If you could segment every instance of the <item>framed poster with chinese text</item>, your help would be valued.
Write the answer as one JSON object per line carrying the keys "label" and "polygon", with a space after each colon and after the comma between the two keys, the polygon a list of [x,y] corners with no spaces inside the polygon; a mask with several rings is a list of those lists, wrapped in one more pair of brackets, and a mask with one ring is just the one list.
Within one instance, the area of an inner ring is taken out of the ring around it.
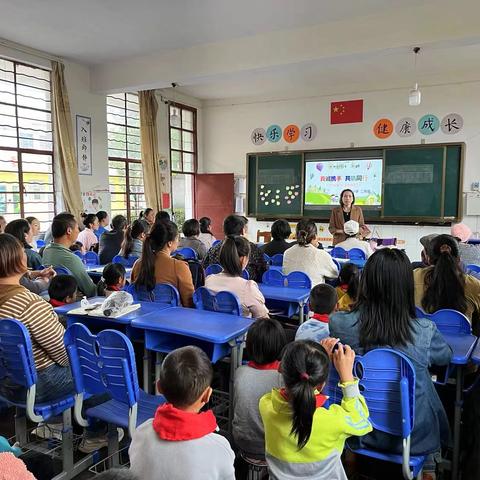
{"label": "framed poster with chinese text", "polygon": [[77,166],[79,175],[92,175],[92,163],[91,140],[91,118],[79,115],[76,115],[76,135],[77,157]]}

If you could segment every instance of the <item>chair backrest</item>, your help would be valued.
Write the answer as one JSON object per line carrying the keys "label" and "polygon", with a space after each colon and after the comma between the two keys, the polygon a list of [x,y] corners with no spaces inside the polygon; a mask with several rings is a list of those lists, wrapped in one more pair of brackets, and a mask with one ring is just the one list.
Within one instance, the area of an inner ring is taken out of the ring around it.
{"label": "chair backrest", "polygon": [[323,394],[329,397],[327,402],[324,406],[328,407],[333,404],[340,404],[342,400],[343,396],[342,390],[339,386],[340,380],[339,376],[332,363],[331,365],[328,378],[326,383],[322,391]]}
{"label": "chair backrest", "polygon": [[286,286],[286,284],[287,280],[285,275],[281,272],[277,270],[268,269],[263,275],[262,278],[262,283],[272,286]]}
{"label": "chair backrest", "polygon": [[97,335],[93,335],[86,326],[76,323],[67,328],[64,339],[70,362],[75,386],[75,390],[77,394],[85,393],[95,395],[106,393],[110,394],[112,398],[126,404],[131,407],[137,403],[139,396],[139,390],[133,346],[128,338],[121,332],[114,330],[103,330]]}
{"label": "chair backrest", "polygon": [[44,240],[39,239],[35,241],[37,242],[36,243],[37,249],[39,249],[45,246],[46,245]]}
{"label": "chair backrest", "polygon": [[237,296],[231,292],[226,291],[222,291],[215,293],[205,287],[201,287],[194,292],[193,300],[197,309],[219,312],[241,316],[242,314],[242,308],[239,300]]}
{"label": "chair backrest", "polygon": [[84,254],[79,250],[77,250],[73,252],[74,254],[75,255],[81,259],[83,262],[84,258]]}
{"label": "chair backrest", "polygon": [[212,243],[212,247],[214,247],[222,242],[222,240],[216,240]]}
{"label": "chair backrest", "polygon": [[247,271],[246,269],[242,271],[242,278],[246,279],[247,280],[251,279],[250,278],[250,276],[248,270]]}
{"label": "chair backrest", "polygon": [[208,275],[221,273],[223,269],[220,264],[211,264],[213,265],[209,265],[205,270],[205,275],[208,276]]}
{"label": "chair backrest", "polygon": [[455,310],[449,309],[441,309],[428,316],[436,325],[438,329],[442,334],[461,335],[466,335],[471,334],[471,326],[467,317],[463,314]]}
{"label": "chair backrest", "polygon": [[268,255],[264,253],[263,256],[265,261],[267,265],[271,265],[272,263],[272,257],[271,257]]}
{"label": "chair backrest", "polygon": [[338,270],[339,273],[341,270],[341,265],[339,261],[338,263],[338,260],[334,258],[332,258],[332,259]]}
{"label": "chair backrest", "polygon": [[276,254],[272,257],[271,258],[271,265],[276,266],[282,266],[283,264],[283,254]]}
{"label": "chair backrest", "polygon": [[2,319],[0,322],[0,382],[7,378],[9,382],[22,387],[29,388],[37,382],[37,374],[34,361],[30,336],[26,327],[19,321],[12,319]]}
{"label": "chair backrest", "polygon": [[469,263],[466,267],[467,272],[469,270],[470,270],[476,273],[480,273],[480,265],[470,264]]}
{"label": "chair backrest", "polygon": [[348,253],[346,250],[341,247],[335,247],[331,250],[330,254],[332,257],[337,258],[345,259],[349,258]]}
{"label": "chair backrest", "polygon": [[131,255],[130,256],[126,258],[120,255],[117,255],[113,257],[112,262],[112,263],[116,263],[121,264],[126,268],[132,268],[135,262],[140,257]]}
{"label": "chair backrest", "polygon": [[57,275],[72,275],[72,272],[66,267],[59,265],[60,266],[56,266],[52,267],[54,271],[55,271]]}
{"label": "chair backrest", "polygon": [[135,301],[153,302],[175,307],[179,306],[181,305],[179,292],[178,292],[177,288],[170,284],[156,284],[154,290],[148,291],[143,287],[139,287],[134,284],[130,284],[125,290],[132,295]]}
{"label": "chair backrest", "polygon": [[359,248],[353,248],[348,251],[348,258],[351,259],[360,260],[364,260],[366,259],[366,255],[364,251]]}
{"label": "chair backrest", "polygon": [[294,271],[289,273],[286,278],[287,282],[287,286],[290,288],[305,288],[312,289],[312,284],[310,279],[306,273],[298,271]]}
{"label": "chair backrest", "polygon": [[172,256],[179,255],[183,256],[186,259],[197,259],[198,257],[196,251],[189,247],[185,247],[178,249],[172,253]]}
{"label": "chair backrest", "polygon": [[415,370],[410,360],[403,354],[394,350],[381,348],[370,351],[363,356],[356,359],[354,370],[356,375],[359,379],[360,388],[368,406],[372,425],[378,430],[404,438],[408,437],[413,427],[415,415]]}
{"label": "chair backrest", "polygon": [[99,265],[99,257],[97,253],[92,251],[89,251],[84,254],[84,260],[87,265]]}

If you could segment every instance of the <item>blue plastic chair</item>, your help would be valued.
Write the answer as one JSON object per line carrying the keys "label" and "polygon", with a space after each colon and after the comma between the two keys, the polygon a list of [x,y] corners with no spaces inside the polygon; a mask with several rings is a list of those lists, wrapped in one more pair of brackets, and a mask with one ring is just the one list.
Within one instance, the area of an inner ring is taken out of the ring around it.
{"label": "blue plastic chair", "polygon": [[355,367],[356,376],[360,379],[360,387],[369,409],[370,421],[375,429],[402,438],[402,455],[386,453],[367,448],[352,449],[355,453],[401,465],[404,478],[410,480],[420,475],[426,456],[410,456],[410,436],[414,426],[415,414],[415,370],[410,360],[403,354],[394,350],[381,348],[370,351],[362,357],[356,358]]}
{"label": "blue plastic chair", "polygon": [[136,302],[141,301],[158,303],[174,307],[181,306],[180,297],[177,288],[169,284],[156,284],[154,290],[148,291],[143,287],[139,287],[134,284],[130,284],[126,289],[127,292],[131,294]]}
{"label": "blue plastic chair", "polygon": [[37,372],[34,360],[30,336],[25,325],[15,319],[1,319],[0,324],[0,384],[8,383],[17,387],[24,397],[20,400],[12,398],[7,395],[0,395],[0,400],[11,406],[15,406],[17,410],[15,424],[15,436],[21,447],[27,445],[27,419],[35,423],[43,422],[52,417],[62,414],[63,418],[62,439],[62,450],[63,472],[53,478],[71,478],[87,468],[92,464],[92,458],[84,458],[77,464],[73,464],[73,445],[72,426],[70,410],[74,404],[74,393],[46,402],[39,403],[35,401],[37,377]]}
{"label": "blue plastic chair", "polygon": [[249,272],[246,269],[242,271],[242,278],[245,278],[243,279],[249,280],[250,278]]}
{"label": "blue plastic chair", "polygon": [[132,268],[136,260],[138,260],[138,257],[132,255],[127,258],[124,257],[120,255],[116,255],[112,260],[112,263],[117,263],[121,264],[126,268]]}
{"label": "blue plastic chair", "polygon": [[265,261],[267,265],[271,265],[272,263],[272,257],[271,257],[268,255],[264,253],[263,256]]}
{"label": "blue plastic chair", "polygon": [[415,306],[416,318],[430,318],[430,315],[423,311],[424,310],[417,306]]}
{"label": "blue plastic chair", "polygon": [[56,266],[52,267],[54,271],[55,271],[57,275],[72,275],[72,272],[66,267],[59,265],[60,266]]}
{"label": "blue plastic chair", "polygon": [[262,283],[267,284],[265,285],[276,286],[281,287],[286,286],[286,276],[281,272],[277,270],[267,269],[269,270],[265,271],[262,277]]}
{"label": "blue plastic chair", "polygon": [[98,265],[100,264],[99,259],[99,257],[97,253],[92,251],[89,251],[85,253],[83,257],[86,265],[90,265],[93,266]]}
{"label": "blue plastic chair", "polygon": [[341,270],[341,265],[339,261],[338,263],[338,260],[334,258],[332,258],[332,259],[338,270],[339,273]]}
{"label": "blue plastic chair", "polygon": [[193,299],[196,308],[200,310],[205,310],[230,314],[240,316],[242,315],[242,308],[239,300],[237,296],[231,292],[225,291],[221,291],[216,293],[204,287],[200,287],[194,292]]}
{"label": "blue plastic chair", "polygon": [[294,271],[289,273],[286,277],[287,281],[287,286],[290,288],[294,288],[311,289],[312,287],[311,281],[307,274],[303,272],[298,271]]}
{"label": "blue plastic chair", "polygon": [[330,255],[335,258],[346,259],[350,258],[349,257],[348,253],[346,250],[341,247],[335,247],[331,250]]}
{"label": "blue plastic chair", "polygon": [[158,406],[166,402],[164,397],[149,395],[139,388],[138,384],[134,350],[130,341],[127,336],[117,330],[103,330],[97,335],[92,335],[86,326],[77,323],[70,326],[66,331],[64,339],[70,362],[75,386],[75,405],[74,412],[77,422],[83,426],[88,426],[88,421],[81,415],[84,395],[97,395],[105,393],[111,395],[111,400],[86,410],[85,414],[87,418],[93,418],[101,420],[109,424],[126,428],[131,438],[138,425],[153,417]]}
{"label": "blue plastic chair", "polygon": [[83,263],[84,258],[84,254],[79,250],[77,250],[73,252],[74,254],[75,255],[81,259]]}
{"label": "blue plastic chair", "polygon": [[214,247],[222,242],[222,240],[216,240],[212,243],[212,247]]}
{"label": "blue plastic chair", "polygon": [[271,265],[276,266],[283,266],[283,258],[284,258],[283,254],[276,254],[272,257],[271,258]]}
{"label": "blue plastic chair", "polygon": [[480,265],[470,264],[469,263],[466,267],[467,271],[470,270],[476,273],[480,273]]}
{"label": "blue plastic chair", "polygon": [[348,258],[352,260],[366,260],[366,255],[364,251],[359,248],[353,248],[348,251]]}
{"label": "blue plastic chair", "polygon": [[436,325],[441,334],[448,335],[471,335],[471,326],[467,317],[463,314],[455,310],[449,309],[441,309],[428,316]]}
{"label": "blue plastic chair", "polygon": [[39,249],[45,247],[46,244],[44,240],[38,239],[37,241],[36,239],[36,243],[37,249]]}
{"label": "blue plastic chair", "polygon": [[172,256],[179,255],[186,259],[198,259],[198,255],[197,255],[196,251],[189,247],[186,247],[178,249],[176,251],[172,253]]}
{"label": "blue plastic chair", "polygon": [[205,275],[208,276],[212,274],[217,274],[222,272],[223,270],[223,268],[218,264],[211,264],[213,265],[209,265],[205,270]]}

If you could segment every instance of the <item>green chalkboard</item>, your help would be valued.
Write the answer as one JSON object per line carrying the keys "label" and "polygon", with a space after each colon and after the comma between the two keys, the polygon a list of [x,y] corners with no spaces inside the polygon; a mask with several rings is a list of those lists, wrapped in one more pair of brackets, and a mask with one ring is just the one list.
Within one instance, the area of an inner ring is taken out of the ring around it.
{"label": "green chalkboard", "polygon": [[304,215],[321,221],[328,221],[332,207],[311,207],[305,208],[303,196],[305,161],[318,159],[367,158],[384,158],[382,208],[364,208],[364,215],[367,222],[442,223],[461,219],[461,195],[463,168],[463,156],[464,144],[431,144],[427,145],[377,147],[373,148],[309,151],[285,154],[281,153],[253,153],[247,155],[248,215],[266,219],[281,218],[298,218]]}
{"label": "green chalkboard", "polygon": [[252,156],[248,158],[249,163],[248,167],[249,175],[248,181],[249,201],[249,214],[269,216],[297,217],[301,215],[303,202],[303,154],[270,154]]}

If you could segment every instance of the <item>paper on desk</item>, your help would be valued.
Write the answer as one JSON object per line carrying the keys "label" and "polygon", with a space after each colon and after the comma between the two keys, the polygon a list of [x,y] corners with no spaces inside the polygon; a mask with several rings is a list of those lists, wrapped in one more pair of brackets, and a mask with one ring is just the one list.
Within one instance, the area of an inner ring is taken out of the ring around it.
{"label": "paper on desk", "polygon": [[115,313],[108,316],[103,313],[100,305],[96,308],[92,310],[87,310],[83,308],[79,308],[75,309],[69,311],[68,314],[79,315],[85,315],[98,317],[109,318],[119,318],[140,308],[142,306],[139,304],[132,304],[120,311]]}

